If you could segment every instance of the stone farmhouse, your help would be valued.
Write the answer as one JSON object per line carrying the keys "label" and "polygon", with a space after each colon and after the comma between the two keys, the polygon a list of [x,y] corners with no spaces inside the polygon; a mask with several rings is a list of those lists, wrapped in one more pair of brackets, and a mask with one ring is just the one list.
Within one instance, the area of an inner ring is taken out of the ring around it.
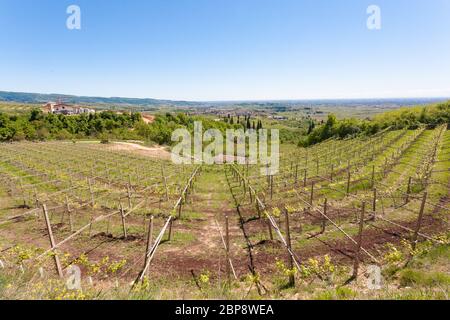
{"label": "stone farmhouse", "polygon": [[87,114],[91,113],[95,113],[95,110],[78,106],[66,104],[67,103],[57,102],[58,103],[51,102],[47,102],[43,107],[44,112],[55,114],[70,115]]}

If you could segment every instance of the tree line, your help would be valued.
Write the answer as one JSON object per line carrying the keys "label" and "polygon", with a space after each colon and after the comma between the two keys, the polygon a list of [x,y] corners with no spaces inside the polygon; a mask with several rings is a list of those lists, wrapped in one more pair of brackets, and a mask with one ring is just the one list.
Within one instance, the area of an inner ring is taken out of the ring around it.
{"label": "tree line", "polygon": [[47,114],[38,109],[34,109],[24,114],[16,115],[10,115],[0,112],[0,141],[18,141],[25,140],[34,141],[56,139],[61,140],[91,138],[101,138],[105,135],[120,139],[134,139],[139,137],[131,130],[141,119],[141,115],[137,113],[126,113],[120,114],[108,111],[92,114],[83,114],[70,116],[50,114]]}
{"label": "tree line", "polygon": [[[183,113],[168,113],[157,115],[153,123],[147,125],[142,119],[141,114],[132,112],[118,113],[110,111],[99,112],[94,114],[84,114],[69,116],[43,113],[40,109],[34,109],[29,112],[13,115],[0,112],[0,142],[26,140],[33,141],[82,139],[89,138],[105,140],[113,139],[124,140],[145,140],[164,145],[171,145],[172,132],[179,128],[186,128],[193,133],[195,121],[201,121],[204,130],[217,129],[224,133],[228,129],[258,130],[263,128],[262,120],[253,120],[248,116],[235,118],[231,116],[224,117],[223,121],[218,121],[209,117],[199,116],[190,116]],[[304,147],[319,143],[330,138],[344,138],[360,135],[371,135],[387,128],[398,129],[408,128],[413,129],[423,125],[432,127],[445,123],[450,124],[450,102],[422,107],[415,107],[403,108],[378,115],[371,119],[362,120],[354,118],[339,120],[331,113],[326,122],[320,125],[311,120],[303,132],[284,129],[279,130],[282,142],[298,142],[298,145]]]}
{"label": "tree line", "polygon": [[330,114],[326,122],[320,126],[315,126],[312,122],[308,129],[308,135],[300,139],[299,146],[308,146],[322,142],[330,138],[345,138],[360,135],[372,135],[387,128],[395,130],[406,129],[415,129],[421,126],[435,127],[442,124],[450,124],[450,101],[447,102],[423,107],[412,107],[402,108],[377,115],[372,119],[361,120],[352,118],[348,119],[338,120],[335,115]]}
{"label": "tree line", "polygon": [[237,116],[235,122],[235,118],[229,114],[224,119],[225,123],[232,125],[238,124],[237,125],[242,127],[245,130],[251,130],[249,129],[258,130],[263,129],[263,124],[261,120],[257,120],[251,119],[251,116],[247,115],[245,115],[243,121],[241,117],[242,116]]}
{"label": "tree line", "polygon": [[[84,114],[67,116],[43,113],[40,109],[33,109],[32,111],[21,114],[12,115],[0,112],[0,141],[20,141],[24,140],[35,141],[82,139],[88,138],[106,140],[112,139],[125,140],[144,140],[164,145],[171,145],[172,132],[179,128],[186,128],[193,133],[195,121],[201,121],[204,130],[217,129],[224,133],[228,129],[242,129],[253,128],[249,118],[245,117],[245,121],[232,122],[216,121],[208,117],[196,116],[189,116],[184,113],[167,113],[157,115],[153,123],[148,124],[143,121],[140,113],[118,113],[110,111],[99,112],[94,114]],[[254,123],[255,128],[262,128],[262,122]]]}

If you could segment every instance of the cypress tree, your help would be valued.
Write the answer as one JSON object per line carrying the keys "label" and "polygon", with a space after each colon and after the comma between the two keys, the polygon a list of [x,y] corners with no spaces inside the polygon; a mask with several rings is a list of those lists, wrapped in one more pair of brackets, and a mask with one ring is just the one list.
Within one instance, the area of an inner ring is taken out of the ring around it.
{"label": "cypress tree", "polygon": [[263,129],[262,121],[260,120],[258,120],[257,130]]}

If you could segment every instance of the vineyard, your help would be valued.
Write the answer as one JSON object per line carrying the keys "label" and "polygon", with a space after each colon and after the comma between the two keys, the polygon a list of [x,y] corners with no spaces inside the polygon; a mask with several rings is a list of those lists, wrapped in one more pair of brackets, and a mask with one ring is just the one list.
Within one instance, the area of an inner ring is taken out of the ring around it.
{"label": "vineyard", "polygon": [[[27,290],[5,289],[9,297],[56,298],[223,298],[296,297],[314,297],[315,292],[348,286],[356,290],[366,286],[365,282],[377,268],[386,276],[415,265],[417,259],[437,248],[445,253],[449,243],[450,134],[444,125],[433,129],[385,130],[375,135],[342,140],[330,139],[309,148],[282,146],[280,172],[276,175],[263,174],[259,165],[174,165],[170,161],[93,142],[57,142],[0,144],[0,273],[9,275],[9,281]],[[81,268],[83,293],[60,289],[73,265]],[[445,275],[434,295],[447,295],[449,280]],[[376,278],[373,285],[383,285]]]}

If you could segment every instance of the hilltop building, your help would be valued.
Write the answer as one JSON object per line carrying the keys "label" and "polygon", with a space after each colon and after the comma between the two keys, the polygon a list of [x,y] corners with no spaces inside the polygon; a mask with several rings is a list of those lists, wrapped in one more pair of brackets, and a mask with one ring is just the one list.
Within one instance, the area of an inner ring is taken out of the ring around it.
{"label": "hilltop building", "polygon": [[95,113],[95,110],[78,106],[70,105],[65,103],[59,102],[55,103],[53,102],[49,102],[43,106],[44,113],[45,112],[46,112],[54,114],[71,115],[84,114]]}

